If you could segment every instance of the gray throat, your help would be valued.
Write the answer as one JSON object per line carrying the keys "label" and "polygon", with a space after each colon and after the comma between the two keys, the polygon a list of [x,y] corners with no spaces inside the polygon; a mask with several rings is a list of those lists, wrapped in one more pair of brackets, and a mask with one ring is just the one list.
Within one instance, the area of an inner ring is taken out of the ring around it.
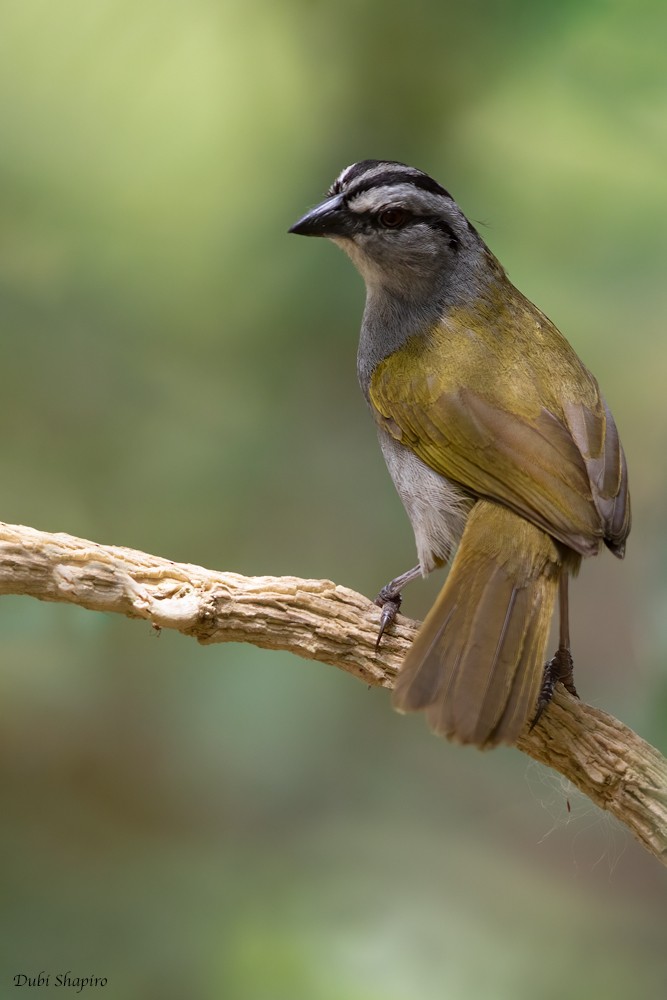
{"label": "gray throat", "polygon": [[450,269],[438,274],[431,282],[427,291],[423,286],[418,297],[402,295],[381,284],[367,283],[366,303],[362,321],[357,361],[358,379],[365,396],[369,402],[369,387],[372,374],[379,363],[400,348],[412,337],[427,334],[452,307],[479,302],[485,298],[488,288],[497,281],[497,272],[488,264],[494,260],[477,235],[472,251],[461,255]]}
{"label": "gray throat", "polygon": [[357,358],[357,373],[360,386],[369,405],[369,386],[374,371],[380,362],[398,350],[413,336],[423,334],[434,326],[444,309],[444,304],[438,296],[427,305],[420,305],[396,296],[384,289],[369,288],[362,321]]}

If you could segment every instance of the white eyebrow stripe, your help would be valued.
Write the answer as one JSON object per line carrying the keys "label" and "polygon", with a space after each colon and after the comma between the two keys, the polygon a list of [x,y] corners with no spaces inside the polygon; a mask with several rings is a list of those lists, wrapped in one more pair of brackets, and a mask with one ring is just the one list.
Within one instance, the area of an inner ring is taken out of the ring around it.
{"label": "white eyebrow stripe", "polygon": [[347,204],[350,211],[359,214],[378,211],[389,204],[394,205],[400,204],[406,208],[415,210],[420,214],[442,214],[443,205],[449,205],[449,200],[440,195],[436,195],[418,188],[408,182],[403,184],[394,183],[375,188],[371,188],[351,197]]}

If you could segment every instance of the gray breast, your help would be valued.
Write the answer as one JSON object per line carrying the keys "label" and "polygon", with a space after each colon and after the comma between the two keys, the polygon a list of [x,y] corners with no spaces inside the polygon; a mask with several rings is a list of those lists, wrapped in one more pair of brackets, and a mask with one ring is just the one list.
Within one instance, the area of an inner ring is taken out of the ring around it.
{"label": "gray breast", "polygon": [[433,470],[411,451],[392,437],[383,428],[378,428],[379,442],[390,474],[413,527],[421,571],[424,576],[449,559],[461,536],[473,501],[461,488]]}

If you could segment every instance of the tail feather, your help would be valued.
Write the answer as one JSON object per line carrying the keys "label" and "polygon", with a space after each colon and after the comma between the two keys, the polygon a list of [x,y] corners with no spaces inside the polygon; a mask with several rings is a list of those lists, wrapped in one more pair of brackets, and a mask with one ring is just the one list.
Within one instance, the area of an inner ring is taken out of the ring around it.
{"label": "tail feather", "polygon": [[546,615],[541,608],[534,613],[528,623],[512,686],[508,695],[503,712],[491,736],[487,741],[489,745],[514,742],[528,721],[533,719],[537,708],[538,697],[542,682],[546,648],[555,595],[546,595],[547,609]]}
{"label": "tail feather", "polygon": [[[394,706],[403,712],[411,712],[426,709],[436,701],[447,678],[444,672],[439,669],[433,669],[434,665],[440,663],[439,645],[447,634],[447,629],[451,618],[456,612],[455,602],[445,616],[438,616],[438,620],[433,622],[433,628],[426,630],[426,620],[415,640],[415,645],[418,641],[423,649],[420,655],[413,657],[414,643],[408,655],[414,660],[414,666],[412,670],[409,685],[402,683],[405,673],[405,661],[401,669],[398,682],[394,690]],[[450,670],[455,674],[457,667],[457,661],[452,659]],[[400,688],[400,704],[397,703]]]}
{"label": "tail feather", "polygon": [[480,500],[470,514],[463,538],[446,583],[424,623],[400,670],[394,694],[394,706],[401,711],[426,710],[427,721],[437,734],[462,742],[485,746],[514,742],[536,707],[542,675],[542,667],[561,563],[558,546],[548,535],[505,508]]}

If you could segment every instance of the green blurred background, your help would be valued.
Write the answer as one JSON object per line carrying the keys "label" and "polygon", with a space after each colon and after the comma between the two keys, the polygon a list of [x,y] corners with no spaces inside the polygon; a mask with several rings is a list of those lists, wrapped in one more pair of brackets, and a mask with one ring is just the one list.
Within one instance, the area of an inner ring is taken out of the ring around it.
{"label": "green blurred background", "polygon": [[[624,564],[606,555],[586,566],[574,590],[574,638],[580,693],[664,748],[667,744],[667,402],[666,299],[667,131],[664,3],[413,0],[409,3],[191,0],[3,0],[0,4],[0,302],[3,337],[0,394],[3,519],[244,573],[328,577],[370,595],[415,560],[412,533],[390,483],[356,382],[355,357],[364,286],[342,254],[328,243],[291,239],[285,232],[348,163],[367,156],[403,159],[431,172],[452,191],[522,289],[557,322],[598,377],[617,420],[629,456],[635,525]],[[19,598],[0,601],[0,884],[2,888],[0,996],[9,996],[17,972],[107,976],[110,999],[393,1000],[665,997],[665,873],[621,828],[554,775],[508,749],[485,755],[443,744],[429,735],[421,719],[394,716],[386,696],[331,668],[244,646],[205,647],[137,622]],[[422,616],[442,578],[410,589],[405,613]]]}

